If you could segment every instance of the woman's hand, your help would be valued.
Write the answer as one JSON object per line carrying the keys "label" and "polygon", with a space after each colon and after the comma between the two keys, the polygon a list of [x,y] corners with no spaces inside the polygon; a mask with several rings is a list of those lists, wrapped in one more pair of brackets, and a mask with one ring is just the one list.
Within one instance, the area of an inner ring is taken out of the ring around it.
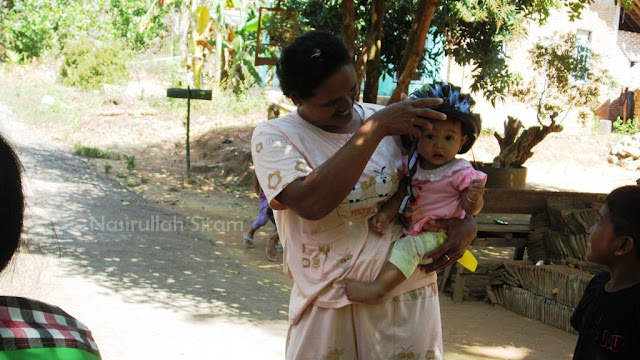
{"label": "woman's hand", "polygon": [[408,134],[414,136],[419,137],[423,130],[430,130],[432,127],[430,120],[446,120],[446,115],[428,108],[430,106],[436,106],[444,103],[442,98],[408,99],[404,93],[403,100],[399,102],[389,105],[380,110],[370,117],[368,121],[372,121],[375,125],[375,130],[380,132],[382,136],[395,136]]}
{"label": "woman's hand", "polygon": [[444,243],[434,250],[425,254],[422,258],[434,258],[433,262],[427,265],[420,265],[421,270],[427,272],[437,271],[443,269],[461,257],[465,251],[476,237],[477,233],[477,224],[474,218],[468,215],[463,219],[442,219],[429,221],[430,223],[442,228],[447,232],[448,238]]}

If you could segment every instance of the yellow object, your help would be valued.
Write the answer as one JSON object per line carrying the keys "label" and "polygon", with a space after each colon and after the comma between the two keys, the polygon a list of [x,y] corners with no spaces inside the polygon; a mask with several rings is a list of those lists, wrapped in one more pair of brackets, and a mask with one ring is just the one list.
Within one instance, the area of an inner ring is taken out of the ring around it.
{"label": "yellow object", "polygon": [[472,253],[468,250],[466,250],[461,258],[456,261],[471,272],[475,272],[476,268],[477,268],[478,262],[477,260]]}
{"label": "yellow object", "polygon": [[208,7],[204,5],[199,5],[196,11],[197,23],[197,27],[198,35],[202,35],[208,27],[211,20],[211,19]]}

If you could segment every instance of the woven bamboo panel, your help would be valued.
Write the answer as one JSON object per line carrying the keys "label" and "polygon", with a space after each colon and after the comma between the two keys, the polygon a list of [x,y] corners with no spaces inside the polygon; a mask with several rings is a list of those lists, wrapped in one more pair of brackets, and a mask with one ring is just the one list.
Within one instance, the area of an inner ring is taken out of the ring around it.
{"label": "woven bamboo panel", "polygon": [[515,288],[521,288],[529,291],[534,294],[572,308],[578,304],[588,284],[592,277],[590,273],[578,269],[563,265],[551,265],[535,266],[528,262],[518,262],[514,261],[504,263],[489,271],[489,284],[493,286],[505,285]]}
{"label": "woven bamboo panel", "polygon": [[507,286],[498,286],[493,288],[493,293],[499,304],[509,310],[519,314],[539,321],[543,323],[566,331],[575,334],[577,332],[570,326],[570,318],[575,308],[567,306],[546,298],[524,289]]}

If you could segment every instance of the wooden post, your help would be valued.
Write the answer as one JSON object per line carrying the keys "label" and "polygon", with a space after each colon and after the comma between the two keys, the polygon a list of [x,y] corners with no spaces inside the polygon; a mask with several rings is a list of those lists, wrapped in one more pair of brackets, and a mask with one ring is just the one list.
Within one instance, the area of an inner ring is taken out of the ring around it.
{"label": "wooden post", "polygon": [[187,107],[186,130],[186,157],[187,175],[187,179],[191,180],[190,159],[190,103],[191,99],[212,100],[212,91],[210,90],[191,89],[188,87],[187,89],[173,88],[167,89],[167,97],[176,98],[187,98]]}

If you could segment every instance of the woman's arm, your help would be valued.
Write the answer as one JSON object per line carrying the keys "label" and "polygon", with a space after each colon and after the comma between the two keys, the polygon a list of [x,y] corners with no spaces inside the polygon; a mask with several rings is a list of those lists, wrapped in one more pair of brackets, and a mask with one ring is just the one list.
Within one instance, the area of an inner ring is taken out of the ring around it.
{"label": "woman's arm", "polygon": [[276,197],[277,201],[294,211],[304,218],[310,220],[319,220],[335,209],[338,204],[345,199],[360,177],[367,163],[382,139],[386,136],[392,136],[406,134],[419,135],[422,130],[431,126],[428,119],[444,120],[447,116],[425,107],[442,103],[442,99],[431,99],[408,100],[390,105],[371,116],[358,130],[347,143],[322,165],[316,168],[307,176],[293,181]]}

